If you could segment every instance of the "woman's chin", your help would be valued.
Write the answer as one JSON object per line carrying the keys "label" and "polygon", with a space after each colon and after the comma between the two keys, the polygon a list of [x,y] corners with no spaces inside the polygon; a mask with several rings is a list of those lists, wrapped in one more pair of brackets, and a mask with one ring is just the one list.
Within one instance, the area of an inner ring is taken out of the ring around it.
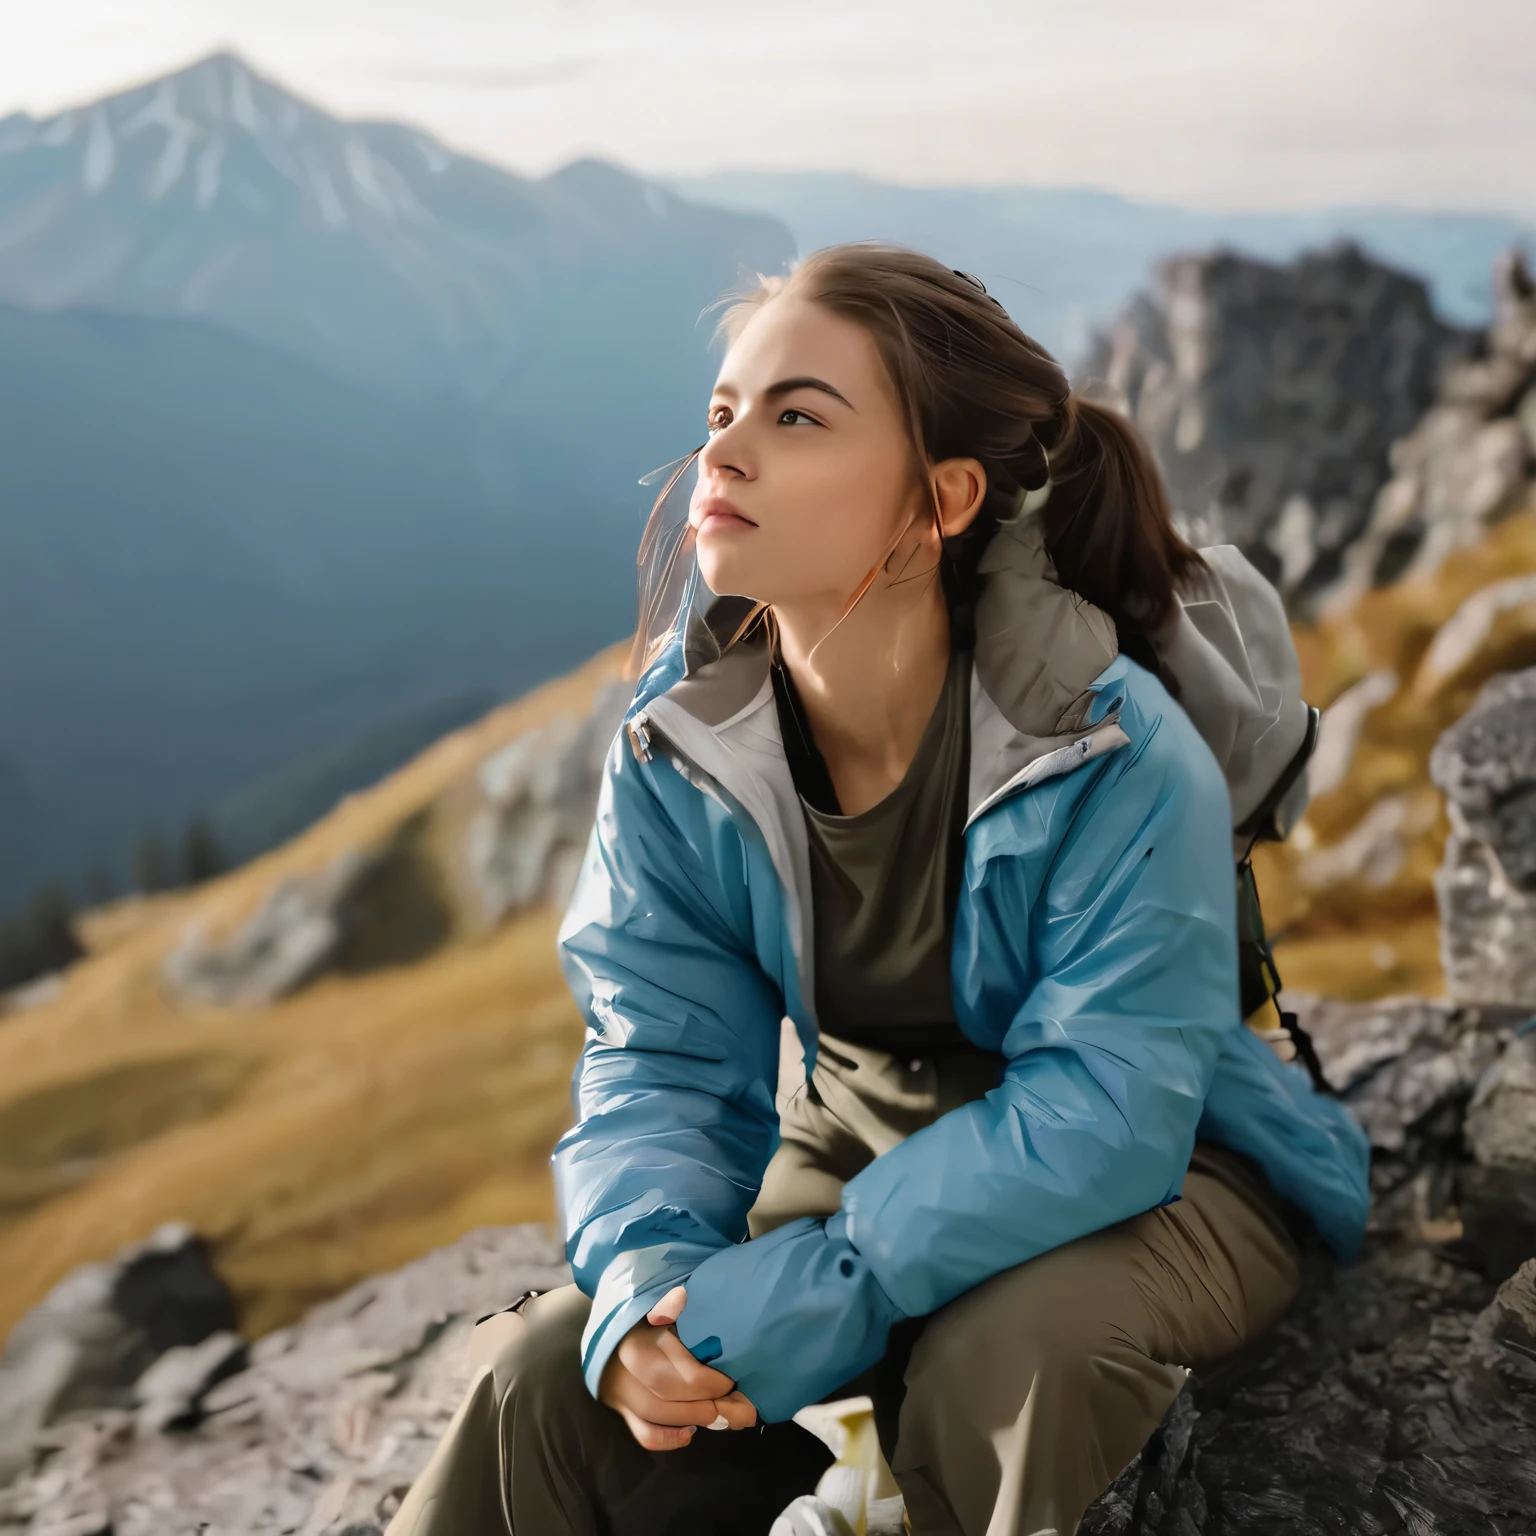
{"label": "woman's chin", "polygon": [[714,552],[706,553],[701,544],[699,550],[698,565],[701,576],[711,592],[718,596],[729,595],[750,595],[754,584],[744,561],[709,557]]}

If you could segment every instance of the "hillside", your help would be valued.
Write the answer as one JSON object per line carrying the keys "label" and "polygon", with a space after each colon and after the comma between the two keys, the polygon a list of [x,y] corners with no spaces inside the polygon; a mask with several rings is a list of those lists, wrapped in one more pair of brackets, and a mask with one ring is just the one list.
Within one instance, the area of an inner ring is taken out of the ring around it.
{"label": "hillside", "polygon": [[[0,1273],[0,1335],[54,1282],[84,1259],[105,1254],[168,1219],[187,1219],[212,1242],[218,1269],[234,1290],[242,1329],[254,1337],[296,1317],[312,1302],[483,1224],[547,1220],[553,1213],[546,1154],[568,1115],[567,1081],[580,1043],[579,1019],[555,960],[556,909],[546,904],[488,930],[454,871],[479,767],[502,746],[563,716],[585,713],[599,684],[618,673],[622,647],[613,647],[574,672],[446,737],[375,788],[352,796],[298,839],[196,893],[123,903],[96,913],[84,925],[90,957],[72,970],[59,997],[0,1020],[0,1233],[9,1260]],[[397,964],[387,949],[264,1009],[188,1008],[169,1000],[159,967],[194,917],[218,933],[238,928],[282,877],[322,868],[343,851],[387,842],[408,825],[420,858],[412,867],[448,913],[442,943],[412,964]]]}

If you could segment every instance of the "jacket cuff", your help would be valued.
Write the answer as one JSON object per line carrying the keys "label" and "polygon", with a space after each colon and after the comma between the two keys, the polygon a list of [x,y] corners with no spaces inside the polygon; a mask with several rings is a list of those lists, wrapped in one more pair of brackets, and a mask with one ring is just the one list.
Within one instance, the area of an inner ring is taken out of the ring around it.
{"label": "jacket cuff", "polygon": [[846,1218],[840,1213],[826,1220],[802,1217],[751,1241],[717,1251],[697,1267],[688,1283],[688,1301],[677,1323],[678,1336],[695,1357],[729,1376],[754,1405],[762,1422],[783,1422],[875,1363],[884,1353],[891,1326],[903,1315],[883,1290],[866,1260],[848,1239]]}
{"label": "jacket cuff", "polygon": [[596,1399],[604,1367],[621,1340],[675,1285],[684,1284],[703,1259],[717,1250],[703,1245],[674,1242],[616,1255],[605,1267],[593,1297],[589,1316],[581,1341],[582,1371],[589,1393]]}

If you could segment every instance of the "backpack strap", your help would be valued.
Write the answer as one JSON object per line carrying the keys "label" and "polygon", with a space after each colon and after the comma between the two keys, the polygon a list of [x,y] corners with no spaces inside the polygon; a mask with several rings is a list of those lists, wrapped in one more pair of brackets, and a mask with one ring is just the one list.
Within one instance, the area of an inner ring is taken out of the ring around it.
{"label": "backpack strap", "polygon": [[1274,1004],[1281,1028],[1291,1040],[1298,1058],[1306,1068],[1315,1088],[1321,1093],[1337,1097],[1337,1092],[1324,1073],[1313,1041],[1294,1011],[1283,1009],[1277,999],[1282,983],[1266,934],[1250,859],[1246,857],[1237,865],[1240,1001],[1244,1019],[1248,1018],[1267,1002]]}
{"label": "backpack strap", "polygon": [[1283,837],[1274,820],[1276,811],[1295,783],[1315,749],[1319,733],[1321,712],[1315,705],[1307,705],[1308,718],[1302,741],[1260,803],[1243,822],[1234,828],[1235,835],[1248,839],[1249,850],[1259,840],[1280,841]]}

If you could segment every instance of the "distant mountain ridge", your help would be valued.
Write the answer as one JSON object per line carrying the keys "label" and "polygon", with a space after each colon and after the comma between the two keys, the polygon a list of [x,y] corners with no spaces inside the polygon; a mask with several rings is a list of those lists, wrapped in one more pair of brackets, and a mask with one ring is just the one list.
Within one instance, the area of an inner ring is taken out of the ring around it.
{"label": "distant mountain ridge", "polygon": [[402,124],[340,121],[258,74],[236,55],[220,52],[165,77],[39,121],[19,113],[0,122],[0,299],[42,312],[84,307],[155,316],[209,318],[359,380],[421,398],[447,388],[518,411],[543,400],[534,366],[549,349],[570,344],[561,313],[575,299],[590,304],[624,270],[654,273],[690,250],[726,261],[787,255],[783,229],[771,218],[700,209],[659,186],[589,159],[535,181],[460,154]]}
{"label": "distant mountain ridge", "polygon": [[212,812],[232,850],[247,855],[388,769],[451,725],[572,666],[633,626],[637,540],[650,494],[636,480],[696,446],[714,366],[699,313],[747,269],[776,269],[793,251],[788,231],[771,219],[699,207],[614,167],[586,160],[535,182],[456,154],[408,127],[339,122],[222,53],[175,74],[43,121],[17,115],[0,122],[0,919],[44,879],[83,880],[100,863],[122,878],[142,832],[174,837],[193,814]]}
{"label": "distant mountain ridge", "polygon": [[854,238],[889,238],[923,249],[979,275],[1019,324],[1072,369],[1082,364],[1096,331],[1110,323],[1131,293],[1143,286],[1154,263],[1166,257],[1224,249],[1280,263],[1347,238],[1378,260],[1424,278],[1441,317],[1460,325],[1486,324],[1490,311],[1489,275],[1496,257],[1510,245],[1523,245],[1536,256],[1536,222],[1495,215],[1425,213],[1376,207],[1334,208],[1295,213],[1228,213],[1137,201],[1093,189],[1032,187],[907,187],[852,173],[728,171],[706,175],[666,177],[666,185],[682,195],[725,207],[773,215],[788,224],[802,250]]}

